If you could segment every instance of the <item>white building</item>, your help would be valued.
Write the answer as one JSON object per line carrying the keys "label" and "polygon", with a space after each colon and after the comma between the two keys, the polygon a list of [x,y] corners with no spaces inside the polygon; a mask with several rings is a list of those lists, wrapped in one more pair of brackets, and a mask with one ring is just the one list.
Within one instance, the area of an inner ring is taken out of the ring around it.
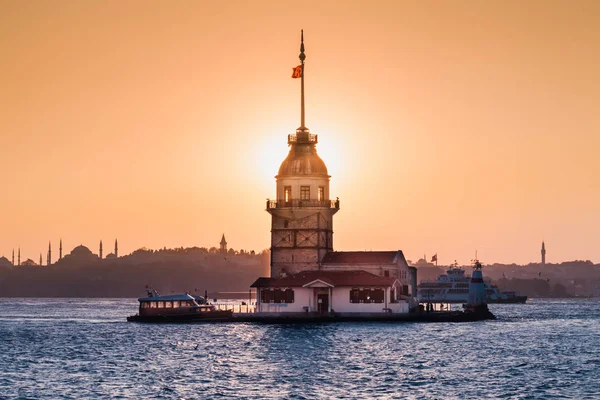
{"label": "white building", "polygon": [[417,305],[416,294],[416,268],[409,267],[401,250],[369,252],[335,252],[333,245],[333,216],[340,210],[340,200],[331,200],[327,167],[317,153],[318,135],[311,134],[304,122],[304,46],[302,42],[300,58],[302,67],[301,82],[301,125],[293,135],[288,135],[289,152],[279,169],[276,179],[276,200],[268,200],[266,207],[272,217],[271,244],[271,277],[258,279],[252,286],[257,289],[257,312],[273,313],[296,312],[375,313],[386,312],[406,312]]}

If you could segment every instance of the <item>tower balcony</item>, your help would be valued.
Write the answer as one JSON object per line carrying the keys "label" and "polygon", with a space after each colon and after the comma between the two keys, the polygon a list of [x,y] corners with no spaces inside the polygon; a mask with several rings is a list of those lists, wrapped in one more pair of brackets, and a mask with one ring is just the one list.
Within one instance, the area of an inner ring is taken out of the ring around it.
{"label": "tower balcony", "polygon": [[318,135],[316,134],[312,134],[305,132],[297,132],[296,134],[292,134],[288,135],[288,145],[295,144],[317,144],[318,142]]}
{"label": "tower balcony", "polygon": [[340,206],[340,202],[339,199],[335,200],[304,200],[294,199],[286,201],[282,200],[267,200],[266,206],[267,210],[271,209],[294,208],[327,208],[339,210]]}

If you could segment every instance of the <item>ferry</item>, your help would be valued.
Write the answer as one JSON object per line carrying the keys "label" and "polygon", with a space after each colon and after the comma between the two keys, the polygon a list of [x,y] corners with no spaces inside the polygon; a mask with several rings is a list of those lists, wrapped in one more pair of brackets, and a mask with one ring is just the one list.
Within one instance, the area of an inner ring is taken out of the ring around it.
{"label": "ferry", "polygon": [[198,296],[193,296],[188,293],[162,296],[155,289],[148,289],[147,297],[139,298],[139,313],[135,315],[127,317],[127,321],[132,322],[151,322],[155,323],[164,322],[209,322],[230,321],[232,318],[233,310],[218,310],[212,305],[207,302],[205,298]]}
{"label": "ferry", "polygon": [[[452,268],[448,269],[446,274],[439,275],[435,281],[423,281],[418,285],[417,292],[417,296],[421,303],[441,303],[445,304],[454,303],[466,303],[468,299],[469,288],[471,277],[465,275],[465,271],[455,264]],[[512,291],[502,292],[488,281],[484,281],[487,299],[487,303],[525,303],[528,296],[521,296],[516,292]]]}

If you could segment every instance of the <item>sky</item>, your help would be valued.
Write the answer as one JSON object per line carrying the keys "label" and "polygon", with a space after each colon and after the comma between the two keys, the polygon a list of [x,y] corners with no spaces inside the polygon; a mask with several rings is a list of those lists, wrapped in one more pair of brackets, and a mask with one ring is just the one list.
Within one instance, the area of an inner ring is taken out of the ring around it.
{"label": "sky", "polygon": [[439,264],[468,263],[477,254],[482,263],[539,263],[541,242],[545,239],[548,263],[579,259],[600,262],[600,50],[600,1],[311,1],[293,2],[271,1],[0,1],[0,257],[20,247],[22,258],[38,259],[51,240],[55,256],[61,237],[65,253],[82,243],[96,252],[99,240],[104,240],[105,255],[118,237],[120,255],[142,247],[216,246],[224,232],[231,248],[257,251],[270,247],[270,215],[264,211],[266,198],[274,198],[276,170],[287,154],[287,135],[295,132],[300,120],[300,81],[291,78],[292,68],[298,65],[300,30],[304,28],[306,52],[306,125],[319,136],[318,151],[331,173],[331,197],[340,197],[341,209],[334,218],[334,249],[339,250],[402,250],[411,261],[438,253]]}

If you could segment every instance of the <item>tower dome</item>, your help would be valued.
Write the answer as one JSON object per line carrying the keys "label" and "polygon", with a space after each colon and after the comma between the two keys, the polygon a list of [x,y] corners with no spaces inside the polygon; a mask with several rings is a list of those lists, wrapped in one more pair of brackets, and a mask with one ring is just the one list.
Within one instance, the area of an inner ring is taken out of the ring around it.
{"label": "tower dome", "polygon": [[277,177],[294,176],[315,176],[328,177],[328,171],[324,162],[317,153],[315,145],[316,141],[316,135],[309,135],[315,137],[315,141],[309,144],[293,143],[287,156],[280,166]]}

